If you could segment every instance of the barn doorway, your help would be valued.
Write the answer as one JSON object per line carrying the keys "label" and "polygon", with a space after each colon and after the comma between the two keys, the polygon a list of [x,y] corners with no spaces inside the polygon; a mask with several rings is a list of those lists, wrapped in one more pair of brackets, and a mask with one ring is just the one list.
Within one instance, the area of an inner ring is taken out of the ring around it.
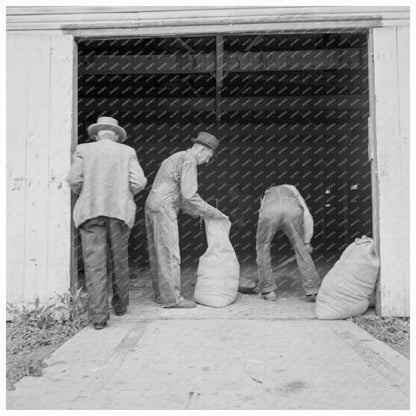
{"label": "barn doorway", "polygon": [[[230,237],[240,261],[243,278],[251,279],[256,275],[255,256],[255,237],[260,199],[268,187],[283,183],[294,184],[304,197],[314,218],[313,257],[322,278],[353,238],[372,234],[371,165],[368,158],[369,83],[368,78],[367,33],[349,33],[316,33],[228,35],[161,38],[78,40],[79,76],[78,126],[79,144],[88,141],[86,130],[101,115],[114,116],[128,133],[127,144],[135,148],[140,162],[148,179],[148,188],[136,198],[137,210],[136,221],[130,237],[129,251],[132,279],[138,287],[149,288],[148,267],[144,221],[144,204],[160,163],[172,153],[188,148],[198,131],[209,131],[222,141],[215,161],[199,168],[199,193],[207,201],[229,215],[233,223]],[[186,289],[191,294],[198,259],[206,247],[203,225],[196,219],[180,214],[180,233],[182,265]],[[279,290],[289,296],[302,296],[302,289],[295,262],[275,272]],[[272,248],[273,261],[276,266],[293,255],[285,236],[277,235]]]}

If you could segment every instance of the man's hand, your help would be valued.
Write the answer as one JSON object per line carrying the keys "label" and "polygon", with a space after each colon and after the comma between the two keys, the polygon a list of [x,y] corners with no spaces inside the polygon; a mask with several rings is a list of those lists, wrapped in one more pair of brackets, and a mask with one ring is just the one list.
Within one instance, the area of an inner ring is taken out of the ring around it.
{"label": "man's hand", "polygon": [[220,219],[224,219],[229,220],[229,217],[224,214],[221,212],[219,212],[219,217]]}
{"label": "man's hand", "polygon": [[213,217],[214,218],[222,219],[226,219],[229,220],[229,217],[222,213],[220,210],[216,209],[215,210]]}
{"label": "man's hand", "polygon": [[310,254],[313,252],[313,248],[311,244],[310,243],[306,243],[305,245],[307,249]]}

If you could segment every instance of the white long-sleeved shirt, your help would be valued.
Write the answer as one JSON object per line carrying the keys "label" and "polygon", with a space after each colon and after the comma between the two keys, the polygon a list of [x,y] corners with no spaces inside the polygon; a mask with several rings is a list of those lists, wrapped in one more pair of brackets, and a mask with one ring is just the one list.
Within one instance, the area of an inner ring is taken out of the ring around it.
{"label": "white long-sleeved shirt", "polygon": [[152,186],[152,189],[147,200],[148,204],[152,204],[154,208],[161,205],[167,201],[172,207],[179,209],[191,216],[218,217],[219,211],[201,198],[198,193],[197,168],[197,162],[195,157],[189,149],[186,151],[182,151],[175,153],[163,161],[157,173]]}

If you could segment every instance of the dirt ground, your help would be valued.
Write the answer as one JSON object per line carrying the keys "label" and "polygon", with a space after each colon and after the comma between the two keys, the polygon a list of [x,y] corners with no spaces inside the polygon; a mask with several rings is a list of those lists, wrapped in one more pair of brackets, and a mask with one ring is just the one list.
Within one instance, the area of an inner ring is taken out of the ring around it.
{"label": "dirt ground", "polygon": [[[279,260],[272,260],[272,269],[275,270],[274,274],[279,298],[293,298],[304,299],[304,291],[302,285],[301,277],[297,269],[296,262],[293,261],[282,268],[276,270],[279,265],[291,255],[287,255]],[[151,286],[151,280],[148,267],[131,267],[131,290],[135,291],[139,291],[141,296],[146,297],[153,298],[153,292]],[[184,297],[188,299],[193,299],[193,294],[196,283],[197,277],[196,273],[197,269],[197,262],[194,263],[182,264],[181,268],[182,280],[182,288],[181,292]],[[244,262],[240,262],[240,274],[239,287],[253,287],[257,282],[257,267],[254,259],[248,259]],[[324,276],[333,264],[323,261],[315,262],[320,276]],[[238,302],[251,303],[251,297],[237,298]],[[260,308],[265,304],[262,302],[258,302],[258,307]]]}
{"label": "dirt ground", "polygon": [[[410,318],[382,318],[375,315],[374,308],[370,308],[363,316],[351,318],[352,321],[375,337],[406,357],[410,360]],[[290,303],[295,301],[300,305],[306,302],[301,282],[301,278],[294,261],[275,272],[278,296],[281,301]],[[227,308],[238,309],[245,316],[252,314],[258,316],[262,310],[269,310],[270,305],[265,303],[255,294],[250,295],[239,293],[235,303]],[[152,291],[149,273],[147,268],[141,268],[132,271],[131,289],[133,293],[133,299],[152,298]],[[196,282],[196,274],[197,264],[182,266],[182,294],[189,299],[193,299],[193,292]],[[257,269],[255,263],[251,261],[241,265],[239,286],[254,286]],[[320,276],[324,276],[332,266],[331,262],[317,261],[316,265]],[[276,261],[272,264],[274,269],[280,264]],[[283,319],[290,319],[286,315]],[[291,319],[297,319],[294,315]]]}

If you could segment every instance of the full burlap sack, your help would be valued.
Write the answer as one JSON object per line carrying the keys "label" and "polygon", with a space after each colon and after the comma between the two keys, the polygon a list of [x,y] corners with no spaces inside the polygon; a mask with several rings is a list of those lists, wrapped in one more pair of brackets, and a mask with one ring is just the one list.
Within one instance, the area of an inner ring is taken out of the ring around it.
{"label": "full burlap sack", "polygon": [[317,297],[315,310],[318,319],[342,319],[363,314],[367,309],[369,305],[369,299],[374,290],[378,275],[379,267],[379,260],[375,251],[375,246],[374,241],[364,235],[361,239],[357,239],[347,247],[337,262],[324,278]]}
{"label": "full burlap sack", "polygon": [[194,296],[195,301],[203,305],[214,307],[224,307],[231,304],[236,299],[239,279],[240,269],[238,260],[229,239],[229,233],[231,226],[230,220],[224,219],[214,219],[208,218],[204,220],[207,237],[208,247],[206,251],[200,258],[197,273],[197,281]]}

